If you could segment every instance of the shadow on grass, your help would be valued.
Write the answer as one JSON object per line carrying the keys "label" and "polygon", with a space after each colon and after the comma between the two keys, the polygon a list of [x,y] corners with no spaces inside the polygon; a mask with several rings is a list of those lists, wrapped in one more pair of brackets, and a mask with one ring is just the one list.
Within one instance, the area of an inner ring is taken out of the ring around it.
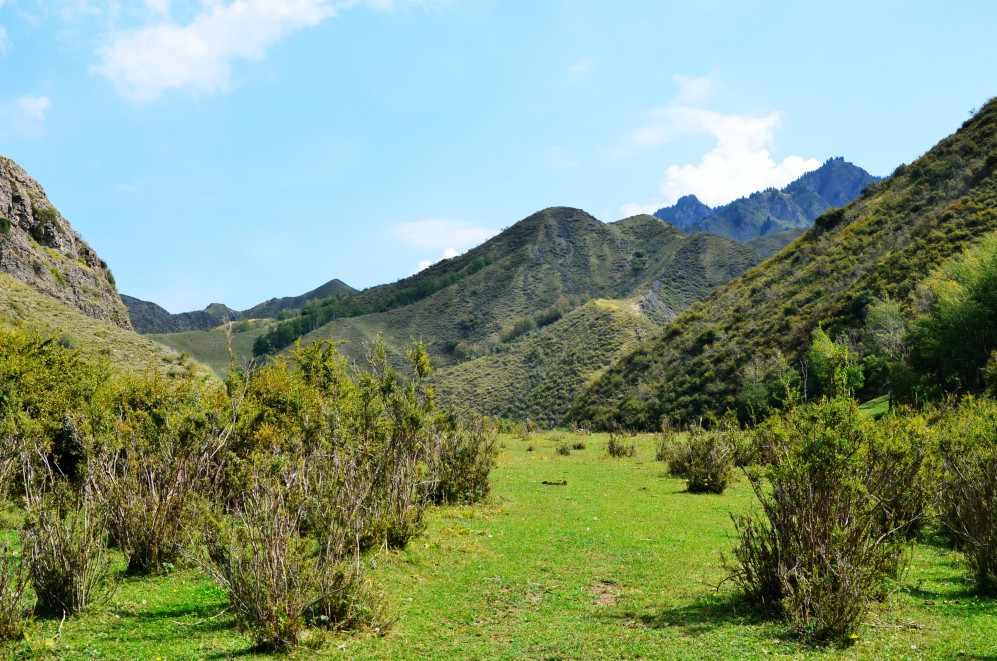
{"label": "shadow on grass", "polygon": [[721,627],[732,625],[758,625],[778,620],[773,615],[760,608],[755,607],[739,596],[730,596],[710,596],[683,607],[662,610],[656,613],[641,614],[630,611],[612,615],[613,619],[623,619],[628,626],[638,625],[647,628],[661,629],[671,627],[679,627],[691,635],[701,635]]}

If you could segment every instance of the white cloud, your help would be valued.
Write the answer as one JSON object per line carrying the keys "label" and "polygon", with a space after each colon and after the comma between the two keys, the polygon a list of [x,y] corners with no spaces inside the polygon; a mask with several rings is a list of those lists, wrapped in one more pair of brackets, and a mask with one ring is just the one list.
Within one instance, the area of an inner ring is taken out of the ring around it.
{"label": "white cloud", "polygon": [[0,137],[12,133],[25,137],[38,137],[42,135],[46,112],[51,108],[51,102],[48,97],[42,96],[26,95],[10,102],[0,103]]}
{"label": "white cloud", "polygon": [[403,242],[423,249],[454,251],[454,257],[457,250],[463,251],[480,244],[495,235],[497,231],[477,226],[470,222],[439,219],[429,219],[415,222],[395,224],[391,229],[392,234]]}
{"label": "white cloud", "polygon": [[[4,54],[10,49],[11,43],[6,30],[4,26],[0,24],[0,54]],[[2,7],[3,2],[0,2],[0,7]]]}
{"label": "white cloud", "polygon": [[720,85],[715,71],[708,76],[696,78],[691,78],[680,75],[675,75],[673,79],[679,87],[677,98],[678,102],[691,104],[696,103],[700,103],[716,91]]}
{"label": "white cloud", "polygon": [[171,0],[143,0],[143,2],[149,11],[155,15],[162,16],[168,16],[170,12]]}
{"label": "white cloud", "polygon": [[653,214],[657,209],[661,208],[660,205],[655,205],[651,204],[647,205],[643,205],[635,203],[627,203],[621,206],[621,211],[624,218],[644,214]]}
{"label": "white cloud", "polygon": [[117,34],[111,43],[98,51],[102,61],[90,70],[110,79],[124,96],[135,101],[146,101],[158,98],[165,90],[189,87],[199,91],[212,92],[228,89],[231,84],[231,61],[239,59],[258,60],[263,58],[267,48],[283,36],[300,28],[315,25],[336,13],[335,7],[326,0],[234,0],[227,4],[211,4],[185,26],[167,23]]}
{"label": "white cloud", "polygon": [[565,149],[558,147],[553,147],[542,152],[542,158],[548,167],[559,169],[578,167],[579,162],[575,159],[569,156]]}
{"label": "white cloud", "polygon": [[433,8],[447,4],[445,0],[203,0],[201,11],[185,24],[168,21],[172,0],[143,0],[146,7],[159,23],[113,34],[109,43],[96,51],[100,62],[91,67],[91,72],[109,78],[125,97],[138,102],[156,99],[169,89],[186,89],[210,93],[229,90],[232,86],[231,66],[237,60],[257,61],[264,58],[268,48],[282,38],[300,29],[314,26],[346,9],[362,5],[376,10],[391,11],[401,7]]}
{"label": "white cloud", "polygon": [[135,186],[125,183],[123,183],[116,186],[116,190],[120,192],[132,194],[138,192],[138,190]]}
{"label": "white cloud", "polygon": [[[772,158],[768,148],[774,140],[774,134],[786,116],[777,110],[764,117],[721,113],[677,101],[651,113],[652,121],[627,135],[624,142],[631,147],[642,148],[658,147],[685,135],[712,135],[716,140],[716,146],[702,157],[698,164],[672,165],[667,168],[660,189],[667,199],[665,205],[674,203],[682,195],[694,194],[707,205],[718,206],[756,191],[772,187],[781,188],[803,174],[820,166],[819,160],[790,155],[777,164]],[[677,76],[676,81],[680,83],[679,99],[689,101],[702,98],[716,87],[712,76],[706,79],[689,79]],[[625,205],[625,209],[640,208],[633,204]]]}
{"label": "white cloud", "polygon": [[17,105],[24,117],[39,122],[43,122],[45,118],[45,113],[50,109],[51,105],[50,98],[43,96],[38,96],[28,95],[17,99]]}
{"label": "white cloud", "polygon": [[595,66],[596,60],[592,58],[586,58],[571,65],[567,68],[566,77],[569,82],[576,83],[584,81],[590,72]]}

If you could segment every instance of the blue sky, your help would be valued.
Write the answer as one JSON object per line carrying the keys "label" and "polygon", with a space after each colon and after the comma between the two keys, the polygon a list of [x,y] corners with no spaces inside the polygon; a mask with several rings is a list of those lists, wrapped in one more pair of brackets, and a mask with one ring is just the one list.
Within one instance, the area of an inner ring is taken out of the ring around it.
{"label": "blue sky", "polygon": [[159,303],[175,313],[218,301],[241,310],[271,297],[299,294],[337,277],[358,288],[394,281],[435,260],[465,250],[541,208],[558,205],[580,207],[606,222],[663,206],[689,191],[714,205],[769,185],[782,185],[828,158],[840,155],[880,176],[918,157],[997,93],[997,50],[993,46],[997,2],[870,2],[487,0],[0,0],[0,153],[15,160],[45,187],[50,199],[113,268],[120,291]]}

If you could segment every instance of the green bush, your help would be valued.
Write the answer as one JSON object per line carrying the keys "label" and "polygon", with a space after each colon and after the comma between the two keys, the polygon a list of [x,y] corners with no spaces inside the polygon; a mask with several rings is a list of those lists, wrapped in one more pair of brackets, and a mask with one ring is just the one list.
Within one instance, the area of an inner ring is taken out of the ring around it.
{"label": "green bush", "polygon": [[673,461],[676,465],[675,470],[681,470],[686,480],[689,493],[712,493],[721,494],[733,480],[735,466],[736,448],[732,440],[732,435],[723,430],[705,430],[695,427],[690,430],[688,442],[684,443]]}
{"label": "green bush", "polygon": [[607,441],[606,450],[610,457],[617,458],[631,457],[636,455],[636,448],[634,444],[624,442],[621,437],[611,433],[608,443]]}
{"label": "green bush", "polygon": [[968,398],[960,404],[957,410],[939,425],[939,452],[942,474],[941,501],[940,505],[942,522],[964,554],[977,590],[982,593],[992,595],[997,593],[997,442],[997,404],[991,401]]}
{"label": "green bush", "polygon": [[108,596],[109,560],[106,545],[106,512],[100,505],[95,492],[88,480],[76,488],[62,477],[57,477],[52,467],[46,462],[36,465],[26,458],[26,502],[28,511],[21,537],[32,588],[36,596],[35,612],[55,616],[81,612],[94,601]]}
{"label": "green bush", "polygon": [[7,218],[3,216],[0,216],[0,234],[8,234],[12,226],[11,221]]}
{"label": "green bush", "polygon": [[772,461],[765,472],[759,469],[749,472],[750,482],[762,508],[761,515],[733,516],[738,539],[733,549],[733,562],[725,562],[733,579],[750,600],[777,609],[798,633],[817,641],[840,639],[854,631],[867,615],[870,601],[883,596],[887,580],[900,574],[908,517],[923,506],[921,485],[926,444],[924,425],[903,427],[904,435],[883,431],[850,400],[841,398],[800,407],[765,422],[763,455]]}
{"label": "green bush", "polygon": [[28,568],[23,555],[15,554],[9,543],[5,541],[0,547],[0,643],[16,639],[21,636],[23,622],[26,612],[24,597],[28,582]]}

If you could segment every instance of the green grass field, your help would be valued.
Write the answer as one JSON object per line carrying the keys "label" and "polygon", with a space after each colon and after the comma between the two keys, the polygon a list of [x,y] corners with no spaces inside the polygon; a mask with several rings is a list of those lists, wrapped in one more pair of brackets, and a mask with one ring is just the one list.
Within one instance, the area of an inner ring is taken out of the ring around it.
{"label": "green grass field", "polygon": [[[793,638],[782,623],[765,619],[742,604],[729,584],[716,588],[724,575],[720,554],[729,548],[732,529],[728,513],[749,510],[754,500],[746,481],[739,481],[722,496],[688,494],[681,480],[666,477],[663,464],[653,461],[654,438],[637,438],[639,451],[634,458],[610,459],[604,449],[607,437],[554,433],[522,439],[508,435],[493,477],[494,495],[485,505],[433,509],[427,532],[402,552],[382,552],[370,557],[371,574],[384,590],[397,622],[384,634],[316,634],[284,658],[401,659],[835,658],[904,659],[938,658],[997,659],[997,637],[993,636],[997,603],[972,596],[956,553],[930,541],[917,547],[907,576],[846,649],[810,647]],[[0,658],[175,659],[257,658],[227,611],[225,597],[195,568],[185,568],[165,577],[121,580],[111,600],[78,618],[67,619],[55,644],[59,621],[37,620],[28,626],[29,640],[0,647]],[[565,457],[554,452],[561,441],[587,445]],[[562,487],[542,483],[567,481]]]}

